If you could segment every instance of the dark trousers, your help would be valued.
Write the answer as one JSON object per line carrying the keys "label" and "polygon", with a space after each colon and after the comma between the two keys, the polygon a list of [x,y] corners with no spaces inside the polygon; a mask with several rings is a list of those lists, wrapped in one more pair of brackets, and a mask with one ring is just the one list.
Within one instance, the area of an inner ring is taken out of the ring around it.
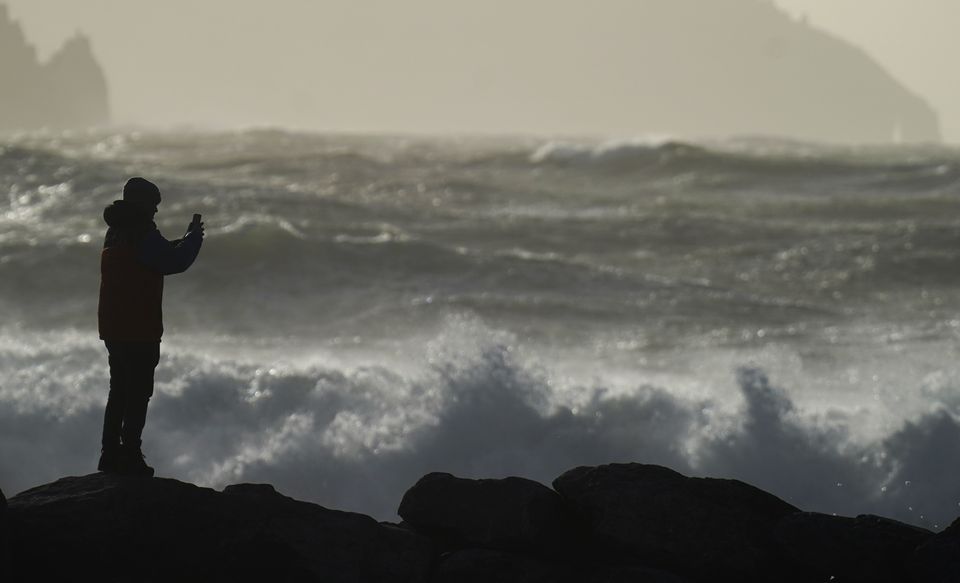
{"label": "dark trousers", "polygon": [[106,341],[110,373],[110,388],[104,418],[102,444],[104,448],[115,448],[122,445],[139,448],[141,444],[141,436],[145,423],[148,402],[153,393],[154,371],[159,361],[159,342],[116,342]]}

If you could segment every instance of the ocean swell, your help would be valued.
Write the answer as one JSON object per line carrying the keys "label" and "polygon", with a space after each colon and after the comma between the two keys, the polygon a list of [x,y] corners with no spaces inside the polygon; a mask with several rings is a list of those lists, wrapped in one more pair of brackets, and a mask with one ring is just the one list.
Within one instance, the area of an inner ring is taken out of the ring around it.
{"label": "ocean swell", "polygon": [[554,143],[533,139],[393,138],[252,132],[92,132],[23,134],[0,144],[0,485],[8,492],[93,468],[107,380],[104,350],[96,331],[99,252],[104,230],[102,212],[132,173],[150,177],[164,190],[157,224],[168,238],[180,237],[194,212],[203,213],[208,235],[192,269],[165,281],[163,355],[147,429],[147,454],[161,472],[216,486],[237,481],[268,481],[301,498],[391,518],[402,489],[428,470],[475,476],[524,475],[547,481],[574,465],[632,461],[666,464],[689,473],[740,477],[808,509],[846,514],[873,512],[933,527],[956,514],[957,473],[941,470],[956,453],[960,379],[952,364],[960,341],[960,296],[955,265],[960,247],[960,155],[951,148],[842,148],[769,140],[678,142],[667,139]]}

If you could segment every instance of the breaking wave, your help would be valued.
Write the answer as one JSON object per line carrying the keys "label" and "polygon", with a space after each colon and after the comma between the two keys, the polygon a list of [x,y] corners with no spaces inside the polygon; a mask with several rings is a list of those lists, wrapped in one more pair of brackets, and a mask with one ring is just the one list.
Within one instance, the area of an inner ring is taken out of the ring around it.
{"label": "breaking wave", "polygon": [[[919,418],[901,423],[877,439],[864,442],[850,438],[855,416],[835,409],[820,414],[803,410],[759,368],[721,371],[737,381],[734,398],[684,396],[672,387],[646,383],[623,385],[565,383],[551,371],[523,361],[523,355],[473,328],[473,336],[439,336],[424,346],[423,366],[411,371],[385,364],[338,364],[330,356],[310,364],[196,356],[192,351],[175,350],[163,358],[146,434],[147,452],[159,473],[215,487],[243,481],[271,482],[284,493],[332,507],[364,512],[392,520],[403,491],[425,472],[441,470],[474,477],[521,475],[547,482],[574,465],[636,460],[666,465],[685,473],[736,478],[753,483],[804,509],[839,514],[876,513],[932,528],[943,528],[957,512],[960,476],[943,468],[960,453],[960,401],[940,402]],[[0,348],[0,368],[7,379],[0,391],[0,480],[8,494],[67,473],[85,473],[93,466],[107,382],[102,347],[80,334],[28,336],[18,344],[7,334]]]}

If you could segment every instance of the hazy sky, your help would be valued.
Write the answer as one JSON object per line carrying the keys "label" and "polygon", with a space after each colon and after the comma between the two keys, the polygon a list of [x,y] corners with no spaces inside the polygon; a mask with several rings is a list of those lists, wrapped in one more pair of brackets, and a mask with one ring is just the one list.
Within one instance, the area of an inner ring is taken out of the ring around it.
{"label": "hazy sky", "polygon": [[[390,95],[390,83],[427,84],[433,80],[411,78],[393,46],[403,43],[405,59],[430,51],[430,61],[440,60],[445,71],[456,70],[457,59],[488,50],[507,60],[512,50],[538,50],[538,30],[547,25],[553,31],[575,28],[574,17],[587,0],[276,0],[269,2],[241,0],[5,0],[10,10],[45,57],[78,29],[90,35],[109,80],[115,121],[155,124],[246,125],[274,124],[334,130],[387,131],[458,131],[450,121],[458,103],[432,104],[428,107],[446,107],[443,123],[411,128],[402,115],[409,93]],[[867,50],[903,82],[923,96],[940,112],[944,133],[949,141],[960,141],[960,84],[952,65],[960,51],[960,37],[953,29],[960,20],[960,0],[775,0],[790,12],[807,14],[812,24],[836,33]],[[525,47],[503,45],[499,33],[507,28],[511,38],[529,38]],[[610,66],[606,63],[549,63],[549,53],[544,52],[544,67]],[[477,5],[502,28],[492,31],[489,19],[474,19]],[[438,57],[435,47],[447,45],[459,49]],[[624,61],[630,57],[626,50],[610,59]],[[626,0],[602,0],[624,6]]]}

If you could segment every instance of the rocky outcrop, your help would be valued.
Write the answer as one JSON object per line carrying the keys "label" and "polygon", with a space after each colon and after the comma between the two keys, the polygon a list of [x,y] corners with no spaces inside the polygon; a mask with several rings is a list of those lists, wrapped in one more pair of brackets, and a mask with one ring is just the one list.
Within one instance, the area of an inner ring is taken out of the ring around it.
{"label": "rocky outcrop", "polygon": [[431,560],[429,540],[397,526],[381,524],[367,516],[328,509],[282,496],[266,485],[236,485],[219,492],[170,479],[125,478],[94,474],[64,479],[23,492],[9,501],[15,529],[14,553],[19,577],[12,580],[199,581],[391,581],[423,581]]}
{"label": "rocky outcrop", "polygon": [[909,581],[909,566],[914,550],[931,536],[929,531],[877,516],[863,515],[852,518],[808,512],[800,512],[785,517],[779,521],[774,531],[774,540],[793,564],[802,565],[810,576],[826,581],[833,577],[842,581],[860,580],[865,581]]}
{"label": "rocky outcrop", "polygon": [[960,518],[958,518],[948,528],[927,540],[915,550],[911,573],[913,580],[934,583],[944,583],[960,581]]}
{"label": "rocky outcrop", "polygon": [[7,507],[7,501],[1,489],[0,491],[0,565],[8,566],[6,567],[0,567],[0,577],[2,577],[4,570],[10,565],[10,556],[9,523]]}
{"label": "rocky outcrop", "polygon": [[80,128],[105,125],[109,122],[109,110],[106,80],[102,69],[93,55],[89,40],[80,33],[71,39],[45,63],[40,62],[33,47],[27,42],[19,25],[10,19],[5,5],[0,5],[0,72],[4,81],[0,84],[0,131],[27,130],[44,128],[57,129]]}
{"label": "rocky outcrop", "polygon": [[664,467],[640,464],[613,464],[572,469],[554,480],[554,489],[523,478],[473,480],[440,473],[428,474],[407,492],[401,504],[402,525],[380,523],[364,515],[328,509],[282,496],[270,485],[240,484],[217,491],[167,479],[122,478],[97,474],[62,479],[12,497],[5,514],[0,503],[0,539],[9,530],[13,561],[1,561],[3,580],[252,581],[344,581],[558,583],[687,583],[725,581],[928,583],[960,580],[960,521],[938,534],[876,516],[840,517],[802,511],[770,494],[737,480],[687,477]]}
{"label": "rocky outcrop", "polygon": [[770,538],[774,527],[780,519],[795,513],[798,509],[768,493],[736,480],[688,478],[665,467],[639,464],[612,464],[608,466],[575,468],[554,480],[554,487],[581,515],[589,525],[593,543],[600,553],[612,559],[662,567],[707,578],[712,574],[722,573],[741,581],[750,579],[751,574],[769,572],[781,559]]}
{"label": "rocky outcrop", "polygon": [[567,569],[560,565],[527,555],[481,548],[460,550],[445,554],[440,561],[432,578],[432,583],[547,583],[573,581]]}
{"label": "rocky outcrop", "polygon": [[474,480],[457,478],[448,473],[431,473],[420,479],[403,497],[398,513],[406,522],[420,531],[445,541],[445,546],[474,546],[504,550],[537,551],[544,553],[561,552],[576,545],[578,532],[571,513],[561,497],[554,491],[535,481],[514,477],[499,480],[489,479]]}

